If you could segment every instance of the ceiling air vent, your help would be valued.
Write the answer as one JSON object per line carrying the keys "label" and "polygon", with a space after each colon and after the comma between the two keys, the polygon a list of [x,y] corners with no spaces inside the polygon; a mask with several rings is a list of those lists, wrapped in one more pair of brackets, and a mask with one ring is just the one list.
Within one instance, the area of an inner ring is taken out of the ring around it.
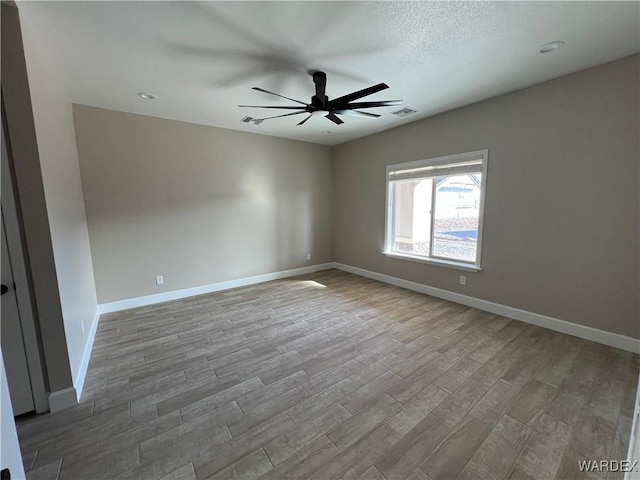
{"label": "ceiling air vent", "polygon": [[393,114],[400,117],[404,117],[408,116],[417,112],[418,111],[409,107],[406,107],[402,109],[395,112],[393,112]]}
{"label": "ceiling air vent", "polygon": [[244,123],[252,123],[256,125],[258,125],[263,122],[263,119],[258,119],[248,116],[246,116],[240,120]]}

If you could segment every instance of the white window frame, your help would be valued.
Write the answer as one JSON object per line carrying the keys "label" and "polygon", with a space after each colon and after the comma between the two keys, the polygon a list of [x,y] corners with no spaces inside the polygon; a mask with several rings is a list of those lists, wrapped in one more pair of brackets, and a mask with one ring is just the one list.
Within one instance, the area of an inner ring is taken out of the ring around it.
{"label": "white window frame", "polygon": [[[405,260],[436,265],[470,271],[479,271],[483,268],[481,263],[482,245],[482,238],[488,162],[489,150],[485,149],[471,152],[450,155],[399,164],[390,165],[386,166],[386,197],[385,220],[385,244],[383,254],[389,257]],[[462,163],[466,161],[476,161],[480,159],[482,163],[481,170],[482,179],[481,186],[478,223],[476,263],[452,260],[429,256],[406,254],[392,251],[393,241],[393,219],[390,215],[393,211],[393,184],[390,178],[391,174],[398,171],[442,165]]]}

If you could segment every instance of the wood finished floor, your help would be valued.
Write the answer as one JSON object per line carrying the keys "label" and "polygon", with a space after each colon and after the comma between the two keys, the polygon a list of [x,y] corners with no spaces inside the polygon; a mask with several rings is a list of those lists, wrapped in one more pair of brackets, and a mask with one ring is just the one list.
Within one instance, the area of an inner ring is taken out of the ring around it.
{"label": "wood finished floor", "polygon": [[231,479],[411,479],[588,478],[578,472],[578,459],[625,459],[639,368],[639,356],[335,270],[101,316],[82,400],[74,409],[20,420],[19,435],[29,479]]}

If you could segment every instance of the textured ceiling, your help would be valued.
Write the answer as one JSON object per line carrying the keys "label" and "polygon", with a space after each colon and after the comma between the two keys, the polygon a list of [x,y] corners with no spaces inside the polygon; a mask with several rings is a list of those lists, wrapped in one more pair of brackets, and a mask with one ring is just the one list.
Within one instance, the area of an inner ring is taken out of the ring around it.
{"label": "textured ceiling", "polygon": [[[81,104],[331,145],[344,142],[638,52],[640,48],[640,2],[128,2],[47,2],[18,2],[24,26],[37,35],[71,102]],[[309,103],[314,87],[308,71],[321,70],[327,72],[327,94],[331,99],[385,81],[391,88],[362,100],[400,99],[419,112],[403,119],[390,113],[403,107],[369,109],[383,116],[378,119],[343,117],[345,124],[338,126],[319,116],[300,126],[295,125],[304,115],[268,120],[258,125],[241,123],[243,116],[264,117],[281,113],[277,110],[240,109],[237,104],[292,105],[289,101],[251,90],[255,85]],[[564,48],[548,54],[539,54],[540,45],[556,40],[567,42]],[[155,101],[142,100],[136,94],[142,90],[159,95]]]}

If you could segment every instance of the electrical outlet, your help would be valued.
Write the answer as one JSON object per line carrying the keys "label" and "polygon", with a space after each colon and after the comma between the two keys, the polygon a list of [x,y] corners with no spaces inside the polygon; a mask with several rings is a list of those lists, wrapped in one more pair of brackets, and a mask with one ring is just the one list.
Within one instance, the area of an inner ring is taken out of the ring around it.
{"label": "electrical outlet", "polygon": [[459,281],[460,285],[466,285],[466,277],[465,275],[461,275]]}
{"label": "electrical outlet", "polygon": [[164,277],[161,275],[157,276],[156,277],[156,284],[159,285],[165,284],[164,283]]}
{"label": "electrical outlet", "polygon": [[306,258],[307,260],[311,260],[311,253],[307,253]]}

